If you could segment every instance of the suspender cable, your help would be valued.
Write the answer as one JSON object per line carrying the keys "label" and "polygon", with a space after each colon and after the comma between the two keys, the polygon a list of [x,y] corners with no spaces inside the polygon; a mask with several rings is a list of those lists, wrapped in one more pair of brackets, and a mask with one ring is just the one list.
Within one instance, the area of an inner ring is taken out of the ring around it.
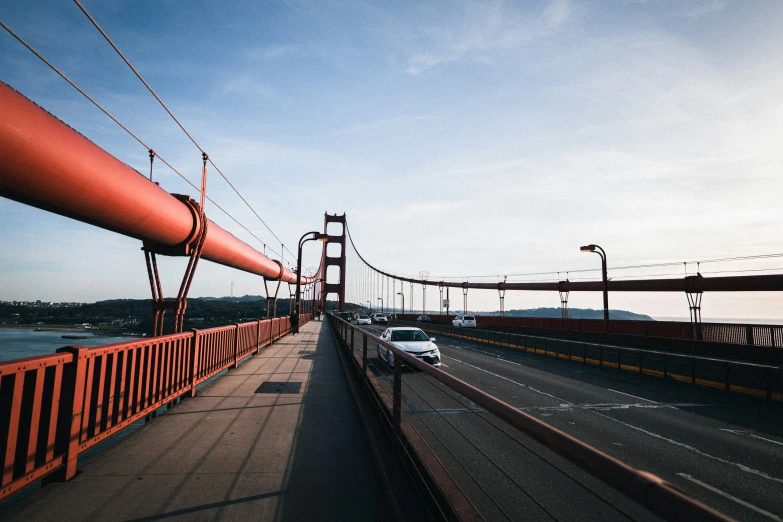
{"label": "suspender cable", "polygon": [[[205,153],[204,149],[199,145],[193,137],[142,76],[123,53],[81,3],[79,0],[73,0],[76,4],[101,34],[133,72],[171,117],[197,148],[200,152]],[[248,202],[222,172],[212,160],[208,160],[209,162],[223,178],[233,190],[273,236],[280,242],[279,236],[277,236]],[[289,249],[289,253],[295,257],[295,256]]]}

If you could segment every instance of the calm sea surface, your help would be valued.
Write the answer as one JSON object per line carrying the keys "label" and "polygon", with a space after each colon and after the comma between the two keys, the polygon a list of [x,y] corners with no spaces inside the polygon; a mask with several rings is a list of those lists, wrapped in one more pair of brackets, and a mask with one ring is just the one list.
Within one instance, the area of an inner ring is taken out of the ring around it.
{"label": "calm sea surface", "polygon": [[40,332],[33,329],[13,328],[0,328],[0,361],[54,353],[58,348],[74,344],[78,344],[89,347],[120,342],[131,338],[94,335],[86,339],[63,339],[62,335],[91,335],[86,332]]}

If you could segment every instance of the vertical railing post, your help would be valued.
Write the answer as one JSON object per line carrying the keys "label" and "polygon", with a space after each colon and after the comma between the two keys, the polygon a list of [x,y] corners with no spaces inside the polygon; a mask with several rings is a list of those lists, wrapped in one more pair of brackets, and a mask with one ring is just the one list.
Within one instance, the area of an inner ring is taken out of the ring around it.
{"label": "vertical railing post", "polygon": [[199,359],[200,355],[199,351],[200,337],[197,329],[192,329],[193,337],[191,347],[191,363],[190,398],[195,397],[196,391],[197,378],[199,371]]}
{"label": "vertical railing post", "polygon": [[84,412],[83,404],[85,389],[85,385],[92,385],[85,382],[88,362],[88,348],[80,345],[75,345],[56,350],[60,352],[68,352],[74,354],[73,371],[63,374],[62,390],[66,392],[59,400],[67,400],[70,407],[65,416],[61,417],[63,421],[62,427],[67,430],[67,444],[64,457],[64,465],[63,469],[54,480],[69,480],[75,476],[76,472],[79,450],[82,420]]}
{"label": "vertical railing post", "polygon": [[256,355],[260,354],[261,336],[261,320],[257,320],[257,334],[256,351]]}
{"label": "vertical railing post", "polygon": [[[362,357],[362,369],[363,375],[366,375],[367,365],[367,337],[363,335]],[[352,346],[352,351],[353,349],[353,344]]]}
{"label": "vertical railing post", "polygon": [[353,353],[354,347],[354,341],[355,327],[352,326],[351,329],[351,350]]}
{"label": "vertical railing post", "polygon": [[401,429],[401,377],[402,365],[399,357],[394,357],[393,392],[393,423],[394,443],[399,445],[399,440]]}
{"label": "vertical railing post", "polygon": [[234,323],[235,330],[233,348],[234,360],[233,367],[234,369],[238,368],[238,358],[239,336],[239,323]]}

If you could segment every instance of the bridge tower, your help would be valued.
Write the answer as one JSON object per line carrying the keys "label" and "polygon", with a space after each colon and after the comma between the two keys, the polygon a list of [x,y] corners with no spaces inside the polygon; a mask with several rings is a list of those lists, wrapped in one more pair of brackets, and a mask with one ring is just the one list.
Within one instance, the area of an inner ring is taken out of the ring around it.
{"label": "bridge tower", "polygon": [[[328,242],[324,245],[323,254],[323,276],[322,289],[320,298],[322,310],[326,311],[326,299],[329,294],[337,294],[338,298],[338,311],[344,311],[345,305],[346,265],[346,237],[347,227],[346,214],[341,215],[325,213],[324,233],[328,235]],[[339,278],[338,282],[327,283],[327,277],[330,266],[335,266],[339,268]],[[340,252],[339,256],[327,256],[327,250],[330,244],[340,244]],[[340,235],[333,235],[329,233],[329,223],[339,223],[342,227]]]}

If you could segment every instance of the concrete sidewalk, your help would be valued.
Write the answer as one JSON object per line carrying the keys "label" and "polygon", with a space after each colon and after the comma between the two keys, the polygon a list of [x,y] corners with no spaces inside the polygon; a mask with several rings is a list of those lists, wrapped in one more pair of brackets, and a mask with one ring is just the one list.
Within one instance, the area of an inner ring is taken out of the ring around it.
{"label": "concrete sidewalk", "polygon": [[4,514],[4,519],[21,521],[110,520],[340,520],[389,520],[394,511],[388,500],[359,421],[328,326],[325,321],[305,324],[298,335],[289,335],[198,391],[198,396],[185,401],[79,467],[83,472],[70,482],[48,485]]}

